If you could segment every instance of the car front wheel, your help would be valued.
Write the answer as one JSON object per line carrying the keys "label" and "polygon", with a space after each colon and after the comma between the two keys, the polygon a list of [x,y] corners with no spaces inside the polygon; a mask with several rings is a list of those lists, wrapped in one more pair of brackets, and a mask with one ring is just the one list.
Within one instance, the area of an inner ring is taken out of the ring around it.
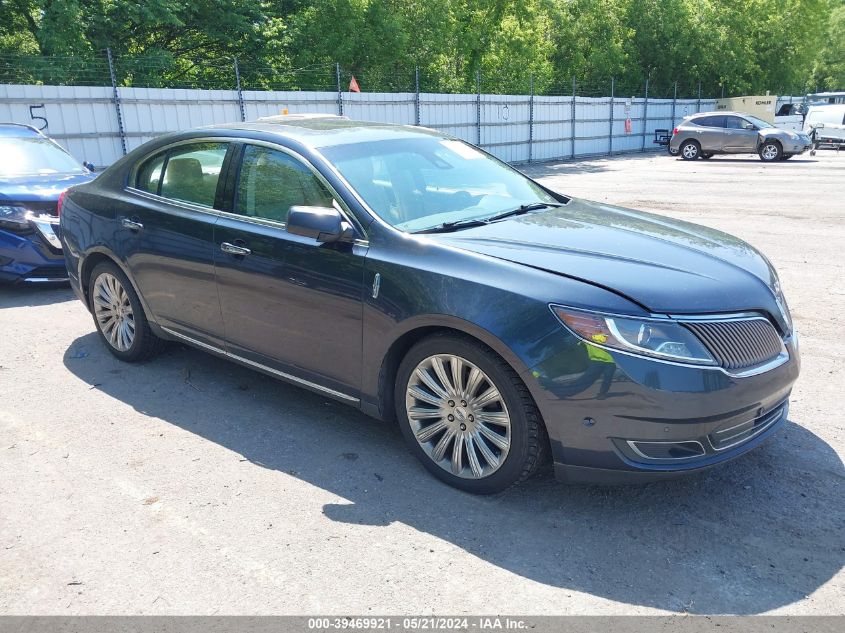
{"label": "car front wheel", "polygon": [[783,153],[781,145],[776,141],[766,141],[759,147],[759,155],[761,160],[765,162],[772,162],[780,160]]}
{"label": "car front wheel", "polygon": [[132,362],[146,359],[160,352],[165,344],[163,340],[155,336],[151,330],[139,299],[127,277],[114,263],[104,262],[97,265],[92,272],[89,283],[89,295],[92,313],[98,333],[112,354],[121,360]]}
{"label": "car front wheel", "polygon": [[533,474],[544,460],[548,441],[541,417],[525,385],[511,367],[490,349],[474,340],[457,335],[444,334],[429,337],[413,346],[400,364],[395,389],[396,413],[404,436],[411,450],[431,473],[446,483],[469,492],[484,494],[498,493]]}
{"label": "car front wheel", "polygon": [[695,140],[690,140],[683,143],[680,148],[680,155],[685,160],[695,160],[699,158],[701,153],[700,145]]}

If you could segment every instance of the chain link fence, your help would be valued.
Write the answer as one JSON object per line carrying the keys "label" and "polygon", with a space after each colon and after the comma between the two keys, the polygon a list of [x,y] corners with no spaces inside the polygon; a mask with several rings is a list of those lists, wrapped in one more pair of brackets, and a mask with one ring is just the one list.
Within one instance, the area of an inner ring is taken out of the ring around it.
{"label": "chain link fence", "polygon": [[[0,55],[0,119],[37,126],[66,146],[77,158],[106,166],[144,141],[163,133],[204,125],[249,120],[282,112],[314,112],[345,115],[356,119],[425,126],[465,139],[512,163],[517,163],[652,149],[656,130],[670,130],[682,116],[713,108],[714,100],[702,96],[700,83],[660,78],[637,83],[627,79],[575,77],[566,80],[546,81],[540,90],[532,75],[508,76],[435,72],[426,68],[356,71],[331,62],[301,68],[271,67],[251,60],[223,59],[215,63],[148,57],[114,57],[109,52],[89,58]],[[361,92],[351,91],[355,83]]]}

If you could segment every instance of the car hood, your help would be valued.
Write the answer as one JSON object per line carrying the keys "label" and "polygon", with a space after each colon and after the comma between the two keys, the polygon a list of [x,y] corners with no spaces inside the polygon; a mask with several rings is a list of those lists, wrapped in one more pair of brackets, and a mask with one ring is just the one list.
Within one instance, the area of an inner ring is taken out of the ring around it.
{"label": "car hood", "polygon": [[95,175],[90,173],[82,174],[50,174],[10,178],[0,178],[0,201],[38,201],[45,202],[56,201],[61,193],[72,186],[88,182],[94,179]]}
{"label": "car hood", "polygon": [[785,320],[776,300],[777,277],[765,257],[742,240],[712,229],[655,215],[587,201],[573,199],[565,206],[451,233],[431,234],[430,238],[453,246],[588,282],[614,291],[655,313],[704,313],[761,310],[769,312],[785,326]]}

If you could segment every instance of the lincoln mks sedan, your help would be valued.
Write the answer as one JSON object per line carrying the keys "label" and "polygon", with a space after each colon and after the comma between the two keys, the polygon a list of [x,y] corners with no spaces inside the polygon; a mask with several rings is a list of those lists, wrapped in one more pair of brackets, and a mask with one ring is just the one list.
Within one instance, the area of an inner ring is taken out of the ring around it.
{"label": "lincoln mks sedan", "polygon": [[70,189],[60,204],[61,235],[71,282],[107,348],[122,361],[148,360],[170,340],[188,344],[356,407],[374,417],[398,424],[411,450],[431,473],[449,484],[476,493],[499,492],[551,462],[562,480],[604,482],[644,481],[703,470],[742,455],[768,439],[787,418],[790,390],[799,373],[798,342],[775,270],[764,256],[740,239],[701,226],[575,198],[555,192],[470,144],[428,129],[351,121],[341,117],[291,115],[171,134],[146,143],[108,168],[97,180]]}

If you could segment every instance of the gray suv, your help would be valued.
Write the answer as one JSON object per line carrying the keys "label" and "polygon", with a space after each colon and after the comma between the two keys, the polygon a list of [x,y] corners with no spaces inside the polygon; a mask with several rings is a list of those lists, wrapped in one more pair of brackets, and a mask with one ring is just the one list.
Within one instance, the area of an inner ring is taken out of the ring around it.
{"label": "gray suv", "polygon": [[763,120],[748,114],[733,112],[704,112],[687,117],[673,132],[669,145],[669,154],[680,155],[684,160],[708,159],[717,154],[759,153],[761,160],[768,162],[788,159],[809,149],[812,143],[808,135],[778,128]]}

